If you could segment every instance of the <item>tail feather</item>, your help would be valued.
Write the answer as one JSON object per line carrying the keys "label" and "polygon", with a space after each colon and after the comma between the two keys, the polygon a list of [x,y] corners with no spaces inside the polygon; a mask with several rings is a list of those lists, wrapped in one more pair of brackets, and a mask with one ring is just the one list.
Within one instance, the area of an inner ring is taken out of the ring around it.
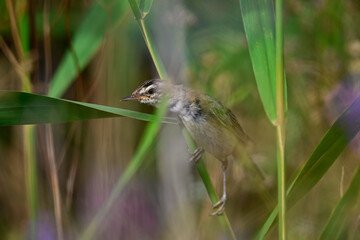
{"label": "tail feather", "polygon": [[270,208],[275,204],[275,201],[269,192],[266,182],[268,182],[269,177],[267,177],[265,173],[262,169],[254,160],[248,153],[248,152],[245,147],[241,146],[236,149],[234,156],[237,159],[239,159],[246,171],[250,177],[249,178],[253,183],[254,186],[266,205]]}

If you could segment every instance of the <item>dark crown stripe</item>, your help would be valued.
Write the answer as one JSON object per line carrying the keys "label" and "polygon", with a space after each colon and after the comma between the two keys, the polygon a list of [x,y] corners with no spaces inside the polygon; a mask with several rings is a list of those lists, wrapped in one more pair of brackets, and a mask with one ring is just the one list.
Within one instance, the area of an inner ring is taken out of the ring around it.
{"label": "dark crown stripe", "polygon": [[140,87],[140,88],[144,88],[148,87],[153,84],[157,81],[159,80],[157,79],[151,79],[153,80],[149,80],[143,83]]}

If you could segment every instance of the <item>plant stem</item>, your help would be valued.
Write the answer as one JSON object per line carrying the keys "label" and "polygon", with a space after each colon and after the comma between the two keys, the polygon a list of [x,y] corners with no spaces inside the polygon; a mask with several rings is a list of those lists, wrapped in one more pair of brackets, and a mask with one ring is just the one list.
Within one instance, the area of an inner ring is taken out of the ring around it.
{"label": "plant stem", "polygon": [[[27,200],[28,204],[30,225],[30,234],[29,239],[36,239],[36,226],[37,210],[38,206],[37,185],[36,153],[35,144],[35,126],[23,126],[22,130],[23,132],[23,137],[24,161],[26,180]],[[25,72],[22,66],[26,59],[26,53],[30,50],[26,48],[27,45],[26,40],[22,41],[18,26],[15,12],[13,2],[9,0],[6,0],[5,2],[10,18],[11,30],[17,56],[17,60],[8,48],[5,42],[0,36],[0,44],[5,54],[8,53],[7,56],[22,80],[22,90],[25,92],[32,92],[32,87],[31,80],[28,73]],[[26,19],[20,23],[23,24],[27,24]],[[27,38],[27,35],[22,37]]]}
{"label": "plant stem", "polygon": [[[215,190],[205,166],[202,160],[201,159],[196,162],[196,166],[200,176],[203,182],[208,194],[211,201],[214,204],[219,201],[218,197]],[[229,234],[233,240],[236,240],[236,237],[232,228],[229,220],[225,211],[224,211],[222,215],[218,216],[220,222],[223,227]],[[191,151],[195,150],[195,144],[187,130],[184,128],[183,130],[183,134],[188,146]]]}
{"label": "plant stem", "polygon": [[55,153],[54,149],[53,136],[51,126],[52,125],[46,124],[44,129],[45,135],[47,159],[48,163],[48,168],[53,196],[54,211],[56,227],[57,231],[57,239],[59,240],[64,240],[63,233],[61,200],[61,196],[59,187],[59,183],[56,164],[55,159]]}
{"label": "plant stem", "polygon": [[[21,64],[23,64],[25,60],[25,55],[24,50],[18,29],[16,18],[14,10],[13,2],[9,0],[5,1],[10,18],[11,29],[13,40],[18,58],[18,62],[15,66],[19,68],[21,80],[22,80],[22,85],[23,91],[27,92],[31,92],[32,90],[31,82],[29,77],[27,73],[24,73]],[[14,63],[14,60],[10,62]]]}
{"label": "plant stem", "polygon": [[24,149],[25,167],[26,181],[27,197],[30,219],[30,240],[36,239],[36,222],[38,205],[37,184],[37,171],[36,166],[35,143],[35,128],[34,124],[29,126],[24,126],[23,131],[24,141],[23,139]]}
{"label": "plant stem", "polygon": [[277,110],[277,160],[278,182],[278,197],[279,219],[279,239],[283,240],[286,239],[286,200],[285,177],[285,101],[284,66],[283,41],[283,0],[276,0],[275,6],[276,10],[276,66]]}
{"label": "plant stem", "polygon": [[143,19],[141,19],[140,22],[140,28],[141,28],[143,33],[144,39],[146,42],[147,46],[152,58],[159,75],[161,79],[167,79],[167,74],[165,68],[156,51],[155,50],[154,45],[153,45],[147,29]]}
{"label": "plant stem", "polygon": [[135,155],[125,170],[115,184],[109,197],[102,206],[85,230],[78,239],[83,240],[92,239],[98,227],[101,223],[106,215],[110,210],[112,206],[118,198],[121,192],[126,185],[138,170],[143,163],[144,157],[151,145],[160,127],[161,117],[166,113],[167,105],[161,104],[157,111],[157,118],[149,123],[146,128]]}
{"label": "plant stem", "polygon": [[[167,106],[166,101],[163,102],[158,109],[156,115],[156,119],[152,121],[148,124],[144,134],[134,157],[121,176],[117,181],[109,197],[104,204],[96,214],[93,219],[79,238],[83,240],[92,238],[101,222],[109,211],[116,200],[127,183],[134,175],[140,167],[144,159],[144,156],[150,147],[159,129],[162,117],[166,114]],[[129,3],[132,8],[138,24],[156,68],[159,74],[160,78],[166,79],[166,72],[164,67],[158,56],[152,43],[145,25],[143,20],[141,17],[140,10],[136,2],[129,0]]]}

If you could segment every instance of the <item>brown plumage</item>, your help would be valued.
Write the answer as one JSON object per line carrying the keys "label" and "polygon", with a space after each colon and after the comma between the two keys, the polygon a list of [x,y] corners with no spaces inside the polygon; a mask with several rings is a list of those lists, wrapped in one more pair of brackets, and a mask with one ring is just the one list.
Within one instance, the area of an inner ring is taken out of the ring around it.
{"label": "brown plumage", "polygon": [[207,95],[180,85],[171,85],[161,80],[150,80],[142,84],[133,92],[131,96],[127,97],[121,100],[137,100],[143,103],[151,104],[156,106],[159,102],[165,93],[169,102],[169,107],[170,111],[175,112],[196,143],[198,147],[193,154],[191,159],[197,162],[204,150],[212,155],[222,162],[223,166],[223,193],[222,197],[218,203],[214,204],[214,208],[219,208],[211,215],[219,215],[225,210],[226,192],[226,178],[227,158],[232,155],[236,155],[238,145],[244,145],[250,140],[240,125],[233,113],[219,101]]}

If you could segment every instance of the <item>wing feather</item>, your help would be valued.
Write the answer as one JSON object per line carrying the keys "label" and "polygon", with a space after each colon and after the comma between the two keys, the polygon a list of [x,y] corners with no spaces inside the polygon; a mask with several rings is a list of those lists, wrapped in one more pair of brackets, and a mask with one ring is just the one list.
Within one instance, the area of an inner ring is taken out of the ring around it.
{"label": "wing feather", "polygon": [[224,127],[229,130],[233,132],[240,141],[246,144],[249,140],[249,138],[239,123],[237,119],[233,113],[229,109],[222,105],[222,103],[213,98],[209,97],[210,103],[211,106],[209,108],[210,112],[219,123]]}

